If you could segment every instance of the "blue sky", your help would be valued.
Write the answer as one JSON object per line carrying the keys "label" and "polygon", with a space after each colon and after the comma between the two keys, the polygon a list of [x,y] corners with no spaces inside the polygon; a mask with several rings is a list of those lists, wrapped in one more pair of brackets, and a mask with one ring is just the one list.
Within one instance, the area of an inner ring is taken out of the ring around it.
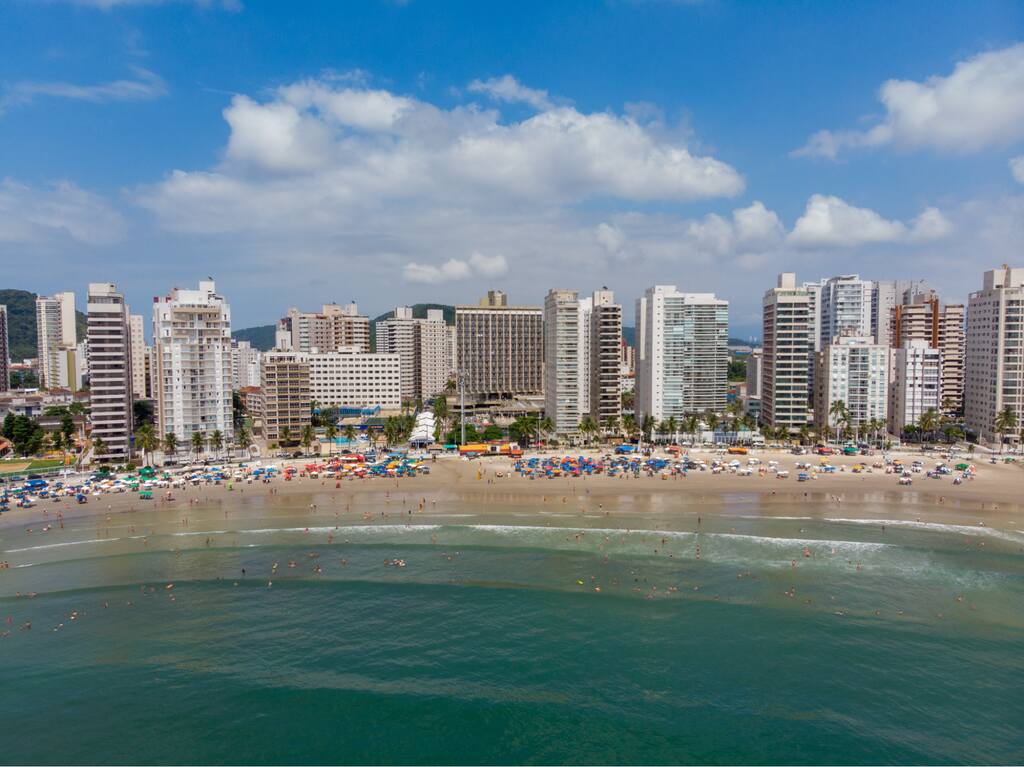
{"label": "blue sky", "polygon": [[854,270],[869,278],[928,277],[952,299],[964,299],[986,269],[1024,253],[1024,159],[1024,87],[1024,5],[1018,2],[797,3],[624,1],[495,4],[462,2],[279,3],[167,0],[0,0],[0,258],[6,287],[83,292],[87,281],[116,281],[144,314],[152,297],[211,274],[232,303],[236,327],[271,322],[289,307],[355,299],[372,315],[412,301],[471,302],[488,287],[507,287],[515,300],[539,304],[547,287],[612,288],[628,309],[645,286],[665,282],[730,298],[735,332],[756,332],[761,295],[780,270],[795,270],[803,280]]}

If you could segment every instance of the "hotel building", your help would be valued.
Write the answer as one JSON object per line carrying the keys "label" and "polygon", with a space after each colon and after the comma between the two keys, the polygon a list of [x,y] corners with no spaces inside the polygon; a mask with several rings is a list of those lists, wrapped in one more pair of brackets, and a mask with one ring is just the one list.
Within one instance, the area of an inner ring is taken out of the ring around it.
{"label": "hotel building", "polygon": [[518,395],[539,394],[543,391],[543,311],[540,307],[508,306],[506,293],[500,291],[490,291],[478,306],[456,306],[456,368],[463,379],[466,393],[479,396],[514,397]]}
{"label": "hotel building", "polygon": [[426,318],[414,318],[412,307],[404,306],[395,308],[393,316],[376,324],[376,343],[378,352],[388,354],[398,354],[401,359],[402,371],[402,397],[406,400],[426,400],[444,391],[445,387],[453,372],[451,353],[451,334],[444,320],[443,309],[428,309]]}
{"label": "hotel building", "polygon": [[309,355],[310,398],[322,407],[371,407],[379,405],[382,409],[399,409],[402,403],[401,388],[401,357],[397,354],[363,353],[355,346],[337,351],[313,353]]}
{"label": "hotel building", "polygon": [[287,429],[289,443],[298,443],[304,427],[310,423],[311,409],[310,356],[299,352],[274,350],[264,354],[260,363],[261,377],[261,395],[260,399],[263,435],[268,441],[281,442],[283,430]]}

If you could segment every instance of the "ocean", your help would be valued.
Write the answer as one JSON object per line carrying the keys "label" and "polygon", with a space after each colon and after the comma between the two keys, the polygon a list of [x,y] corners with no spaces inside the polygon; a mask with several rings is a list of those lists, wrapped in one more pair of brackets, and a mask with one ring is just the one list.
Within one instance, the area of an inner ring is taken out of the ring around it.
{"label": "ocean", "polygon": [[1024,762],[1024,532],[960,522],[927,524],[870,504],[797,503],[788,517],[768,516],[748,499],[689,508],[629,506],[588,514],[550,504],[541,509],[511,501],[484,514],[469,501],[407,513],[396,500],[349,512],[321,496],[299,495],[232,499],[197,507],[65,520],[63,530],[0,526],[0,618],[0,755],[0,763],[399,764],[671,764],[1010,764]]}

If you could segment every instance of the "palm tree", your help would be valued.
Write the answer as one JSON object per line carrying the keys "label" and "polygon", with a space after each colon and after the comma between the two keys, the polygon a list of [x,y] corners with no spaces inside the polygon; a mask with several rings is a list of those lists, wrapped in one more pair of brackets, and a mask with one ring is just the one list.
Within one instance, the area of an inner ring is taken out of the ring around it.
{"label": "palm tree", "polygon": [[252,443],[251,435],[245,427],[240,427],[235,433],[235,445],[240,451],[247,452]]}
{"label": "palm tree", "polygon": [[589,444],[590,439],[598,430],[598,426],[595,420],[591,416],[586,416],[580,423],[579,430],[585,441],[585,444]]}
{"label": "palm tree", "polygon": [[849,424],[849,413],[844,401],[842,399],[833,401],[828,411],[830,418],[834,420],[836,428],[838,442],[842,442],[842,426]]}
{"label": "palm tree", "polygon": [[100,460],[107,454],[107,445],[101,437],[97,437],[92,441],[93,449],[93,453],[96,460]]}
{"label": "palm tree", "polygon": [[637,426],[635,416],[631,414],[628,414],[622,417],[622,428],[627,440],[631,440],[635,437],[637,430]]}
{"label": "palm tree", "polygon": [[918,425],[921,431],[922,442],[933,434],[939,424],[939,420],[938,413],[935,408],[929,408],[919,416]]}
{"label": "palm tree", "polygon": [[334,444],[337,434],[337,429],[333,421],[334,420],[329,420],[325,427],[325,438],[327,439],[329,447],[329,454],[333,453]]}
{"label": "palm tree", "polygon": [[811,436],[810,429],[806,423],[800,427],[799,432],[799,436],[800,444],[803,445],[809,444]]}
{"label": "palm tree", "polygon": [[546,437],[554,433],[555,429],[555,425],[553,419],[549,416],[545,415],[537,424],[538,436],[539,440],[542,433]]}
{"label": "palm tree", "polygon": [[669,441],[674,444],[677,440],[678,422],[675,416],[671,416],[667,421],[666,425],[669,436]]}
{"label": "palm tree", "polygon": [[194,431],[191,436],[191,444],[196,460],[198,460],[200,455],[203,451],[205,443],[205,434],[200,431]]}
{"label": "palm tree", "polygon": [[619,427],[618,419],[608,415],[605,420],[603,426],[603,441],[607,442],[608,437],[616,432]]}
{"label": "palm tree", "polygon": [[356,432],[354,427],[350,423],[343,428],[343,434],[348,444],[351,448],[351,444],[355,442],[356,438]]}
{"label": "palm tree", "polygon": [[215,457],[219,455],[223,447],[223,433],[219,430],[214,430],[210,436],[210,445],[214,451]]}
{"label": "palm tree", "polygon": [[645,414],[642,419],[640,428],[645,441],[650,442],[655,425],[655,420],[651,414]]}
{"label": "palm tree", "polygon": [[279,443],[281,448],[285,449],[287,445],[291,440],[291,431],[289,426],[285,425],[280,427],[279,432]]}
{"label": "palm tree", "polygon": [[176,434],[172,432],[169,432],[164,435],[163,442],[163,446],[164,452],[170,454],[174,458],[176,457],[176,453],[178,442]]}
{"label": "palm tree", "polygon": [[720,416],[713,411],[709,410],[704,413],[703,420],[707,428],[714,434],[721,422]]}
{"label": "palm tree", "polygon": [[135,433],[135,442],[137,447],[143,451],[143,461],[144,465],[149,466],[150,453],[157,448],[158,443],[153,426],[147,423],[142,425]]}
{"label": "palm tree", "polygon": [[1014,432],[1020,423],[1017,415],[1011,406],[1007,405],[1001,410],[997,414],[995,421],[995,431],[1000,435],[1000,453],[1002,453],[1006,434]]}
{"label": "palm tree", "polygon": [[447,430],[448,419],[450,415],[447,396],[442,394],[435,397],[433,405],[433,412],[436,422],[440,425],[442,432]]}
{"label": "palm tree", "polygon": [[697,442],[699,432],[701,423],[699,416],[691,413],[685,416],[682,420],[682,427],[683,432],[691,435],[693,443]]}
{"label": "palm tree", "polygon": [[301,434],[301,443],[303,446],[305,453],[309,454],[311,445],[315,440],[315,435],[314,428],[310,422],[304,425]]}

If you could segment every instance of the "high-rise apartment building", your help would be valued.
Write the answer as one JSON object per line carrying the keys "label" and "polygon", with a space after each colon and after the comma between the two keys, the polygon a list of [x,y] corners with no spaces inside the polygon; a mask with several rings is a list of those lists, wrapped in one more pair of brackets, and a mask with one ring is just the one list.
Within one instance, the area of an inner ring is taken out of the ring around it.
{"label": "high-rise apartment building", "polygon": [[290,444],[299,443],[304,427],[310,423],[311,411],[310,356],[300,352],[273,350],[262,355],[261,366],[261,401],[263,434],[268,441],[279,442],[286,441]]}
{"label": "high-rise apartment building", "polygon": [[760,421],[775,428],[786,427],[793,433],[808,423],[810,396],[809,370],[813,363],[814,291],[806,287],[796,287],[795,273],[781,273],[776,287],[767,291],[763,299],[763,343],[760,364]]}
{"label": "high-rise apartment building", "polygon": [[681,293],[672,285],[657,285],[648,289],[636,303],[636,363],[635,408],[638,420],[649,415],[658,421],[709,411],[722,412],[726,406],[728,362],[728,302],[711,294]]}
{"label": "high-rise apartment building", "polygon": [[91,437],[94,447],[100,442],[104,450],[95,452],[98,459],[122,462],[130,458],[133,423],[131,362],[131,344],[128,308],[123,297],[112,283],[94,283],[89,285],[87,300],[87,330],[90,379],[90,405]]}
{"label": "high-rise apartment building", "polygon": [[836,415],[832,413],[833,405],[841,400],[849,415],[850,428],[858,428],[873,420],[887,421],[889,393],[889,359],[890,347],[876,344],[871,336],[838,336],[818,353],[815,380],[816,388],[814,406],[815,426],[820,432],[826,425],[834,431],[838,424]]}
{"label": "high-rise apartment building", "polygon": [[456,306],[456,367],[464,382],[465,392],[472,395],[506,397],[531,394],[540,394],[543,390],[543,310],[539,307],[508,305],[506,295],[500,291],[489,291],[487,298],[482,300],[478,306]]}
{"label": "high-rise apartment building", "polygon": [[235,390],[256,386],[260,386],[261,375],[260,368],[262,353],[257,349],[253,348],[249,341],[241,341],[233,339],[231,343],[232,363],[232,385]]}
{"label": "high-rise apartment building", "polygon": [[414,318],[412,307],[396,307],[392,317],[376,323],[377,352],[398,354],[401,359],[402,371],[402,397],[406,400],[426,400],[443,391],[453,372],[451,360],[451,337],[449,329],[444,320],[443,309],[428,309],[426,318]]}
{"label": "high-rise apartment building", "polygon": [[132,352],[132,367],[131,371],[133,395],[136,399],[147,398],[146,365],[148,350],[145,342],[144,329],[144,319],[142,315],[130,314],[129,319],[129,324]]}
{"label": "high-rise apartment building", "polygon": [[898,280],[894,281],[872,281],[871,316],[871,334],[879,344],[894,346],[899,346],[892,339],[891,317],[895,307],[904,304],[910,303],[914,296],[931,292],[931,288],[925,280]]}
{"label": "high-rise apartment building", "polygon": [[577,291],[553,289],[546,295],[544,309],[544,387],[545,415],[553,421],[556,433],[560,435],[572,435],[578,433],[580,420],[580,378],[579,355],[580,342],[579,327],[580,316]]}
{"label": "high-rise apartment building", "polygon": [[[73,292],[63,292],[50,296],[37,296],[36,303],[37,348],[40,387],[47,389],[62,388],[75,389],[74,381],[68,379],[67,351],[77,346],[76,329],[75,297]],[[73,363],[70,370],[74,370]]]}
{"label": "high-rise apartment building", "polygon": [[963,409],[965,333],[964,327],[965,309],[962,304],[942,304],[934,291],[906,297],[906,302],[893,307],[889,335],[893,347],[900,347],[910,340],[921,340],[941,352],[941,388],[939,401],[942,411],[949,415],[959,413]]}
{"label": "high-rise apartment building", "polygon": [[753,349],[749,355],[745,358],[745,373],[746,395],[749,398],[760,398],[761,394],[761,379],[762,371],[763,349]]}
{"label": "high-rise apartment building", "polygon": [[401,407],[401,359],[398,354],[363,353],[356,346],[333,352],[319,352],[308,355],[310,370],[310,398],[322,407],[372,407],[379,406],[385,409],[395,409]]}
{"label": "high-rise apartment building", "polygon": [[621,417],[621,385],[622,307],[615,302],[613,292],[604,288],[594,292],[589,300],[591,305],[588,322],[589,348],[588,369],[582,380],[589,374],[588,413],[603,428],[610,423],[618,423]]}
{"label": "high-rise apartment building", "polygon": [[888,428],[893,435],[901,435],[906,426],[918,424],[923,414],[933,408],[938,414],[941,401],[941,351],[922,339],[905,339],[900,347],[891,350],[892,360],[892,376],[888,417]]}
{"label": "high-rise apartment building", "polygon": [[6,305],[0,305],[0,392],[5,392],[10,390],[10,371],[9,338],[7,309]]}
{"label": "high-rise apartment building", "polygon": [[1004,438],[1009,439],[1018,435],[1001,435],[996,428],[997,415],[1005,408],[1010,408],[1020,421],[1024,416],[1024,269],[1005,266],[984,273],[983,289],[968,296],[964,408],[966,428],[977,433],[982,441],[992,444]]}
{"label": "high-rise apartment building", "polygon": [[873,290],[871,282],[860,279],[858,275],[842,275],[823,280],[820,296],[820,346],[822,350],[840,336],[873,337],[871,319],[872,296]]}
{"label": "high-rise apartment building", "polygon": [[189,446],[193,432],[201,432],[207,437],[218,430],[226,444],[233,438],[232,377],[230,309],[223,296],[217,294],[214,281],[200,281],[197,290],[173,289],[169,295],[156,298],[153,305],[153,327],[156,368],[154,373],[158,434],[174,433],[180,445]]}
{"label": "high-rise apartment building", "polygon": [[[363,352],[370,352],[370,322],[368,317],[359,314],[357,304],[353,302],[345,306],[334,304],[323,305],[320,313],[301,312],[295,308],[288,309],[287,315],[278,322],[278,330],[290,339],[286,348],[306,353],[316,349],[322,352],[335,351],[340,348],[357,347]],[[278,347],[284,348],[279,342]]]}

